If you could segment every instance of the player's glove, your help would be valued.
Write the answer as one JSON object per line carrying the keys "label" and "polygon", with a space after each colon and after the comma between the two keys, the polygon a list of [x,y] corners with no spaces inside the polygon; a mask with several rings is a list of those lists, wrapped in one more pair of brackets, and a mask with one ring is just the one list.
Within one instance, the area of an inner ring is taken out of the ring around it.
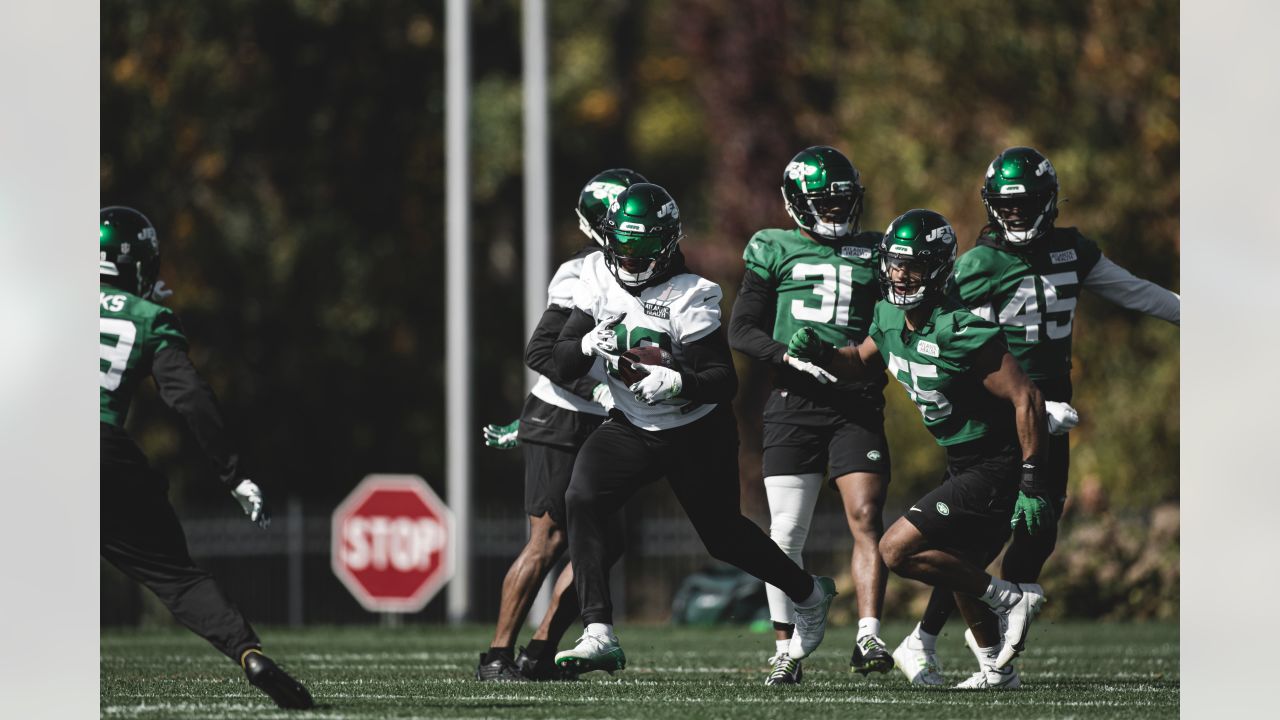
{"label": "player's glove", "polygon": [[161,301],[165,300],[174,294],[173,290],[167,286],[163,280],[158,280],[153,287],[151,293],[151,298],[157,301]]}
{"label": "player's glove", "polygon": [[612,411],[615,405],[610,388],[606,383],[600,383],[595,386],[592,395],[592,400],[603,407],[607,412]]}
{"label": "player's glove", "polygon": [[808,327],[803,327],[796,331],[789,340],[786,355],[794,358],[821,366],[828,364],[835,353],[835,347],[822,341],[814,330]]}
{"label": "player's glove", "polygon": [[813,363],[798,358],[788,353],[783,355],[783,362],[796,370],[809,375],[822,384],[827,384],[838,380],[833,374]]}
{"label": "player's glove", "polygon": [[1010,523],[1011,529],[1017,530],[1020,521],[1024,523],[1028,534],[1033,536],[1052,518],[1053,510],[1045,499],[1047,488],[1042,487],[1036,463],[1032,461],[1023,461],[1022,472],[1018,496]]}
{"label": "player's glove", "polygon": [[490,424],[483,427],[485,442],[487,446],[499,449],[511,449],[519,446],[518,434],[519,426],[519,418],[506,425]]}
{"label": "player's glove", "polygon": [[232,496],[237,500],[250,520],[265,530],[270,524],[271,516],[260,488],[251,479],[243,479],[231,492]]}
{"label": "player's glove", "polygon": [[626,312],[617,316],[604,318],[589,332],[583,336],[581,343],[581,350],[584,355],[589,356],[599,355],[605,357],[607,361],[616,362],[616,357],[618,353],[618,341],[614,328],[625,318]]}
{"label": "player's glove", "polygon": [[632,366],[648,373],[643,378],[631,385],[629,389],[634,393],[637,400],[653,405],[675,397],[682,391],[682,384],[680,372],[660,365],[637,363]]}
{"label": "player's glove", "polygon": [[1046,401],[1045,406],[1049,434],[1060,435],[1065,434],[1077,426],[1079,422],[1079,416],[1076,410],[1067,403],[1054,401]]}

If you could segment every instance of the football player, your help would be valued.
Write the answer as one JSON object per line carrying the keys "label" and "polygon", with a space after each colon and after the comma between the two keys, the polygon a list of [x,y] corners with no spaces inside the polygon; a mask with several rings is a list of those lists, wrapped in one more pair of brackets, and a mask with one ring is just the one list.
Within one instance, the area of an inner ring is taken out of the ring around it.
{"label": "football player", "polygon": [[[989,223],[980,233],[975,247],[957,260],[951,290],[967,308],[1002,327],[1010,352],[1043,393],[1051,411],[1072,400],[1071,349],[1074,313],[1081,290],[1085,288],[1120,306],[1180,324],[1180,298],[1176,294],[1134,276],[1102,255],[1099,247],[1073,227],[1056,227],[1059,184],[1054,167],[1044,155],[1030,147],[1012,147],[1001,152],[988,167],[981,192]],[[1058,521],[1065,505],[1069,462],[1069,438],[1065,434],[1049,436],[1035,486],[1022,488],[1012,516],[1013,540],[1002,562],[1002,578],[1016,582],[1036,582],[1056,543]],[[936,638],[954,607],[950,594],[934,591],[922,621],[894,652],[901,669],[914,683],[941,684],[940,666],[935,656]],[[1074,425],[1076,418],[1069,416],[1066,423]]]}
{"label": "football player", "polygon": [[[497,447],[523,446],[525,467],[525,509],[529,517],[529,540],[505,576],[497,625],[490,649],[481,655],[475,676],[481,681],[569,680],[577,674],[554,665],[557,643],[578,615],[572,565],[566,566],[557,582],[551,606],[528,646],[513,654],[518,633],[545,577],[567,548],[564,499],[576,455],[585,438],[601,423],[613,403],[600,361],[585,376],[571,380],[562,379],[552,359],[552,349],[569,315],[585,259],[598,253],[603,242],[598,229],[612,200],[630,184],[646,181],[639,173],[623,168],[598,173],[582,188],[576,210],[580,228],[589,242],[558,268],[549,285],[547,306],[526,347],[525,364],[540,375],[525,402],[521,418],[507,426],[490,425],[485,428],[486,444]],[[614,552],[621,552],[620,526],[616,525],[609,543]]]}
{"label": "football player", "polygon": [[314,705],[308,690],[263,654],[260,640],[241,612],[223,593],[211,575],[191,560],[182,528],[167,498],[168,479],[153,469],[123,427],[135,392],[147,375],[153,378],[163,402],[180,414],[211,461],[221,480],[252,521],[265,529],[271,517],[261,488],[245,474],[211,389],[199,375],[188,357],[188,341],[174,312],[154,302],[160,258],[156,229],[142,213],[131,208],[115,206],[100,209],[100,551],[103,558],[156,594],[180,623],[202,637],[242,668],[250,682],[283,708],[307,709]]}
{"label": "football player", "polygon": [[[638,183],[621,192],[611,206],[602,229],[606,248],[585,261],[574,309],[555,346],[555,360],[562,379],[582,377],[600,357],[609,364],[608,378],[616,408],[581,447],[566,498],[569,540],[585,631],[574,648],[557,654],[556,664],[582,671],[623,669],[626,659],[615,632],[607,580],[606,534],[610,516],[644,485],[664,475],[710,554],[784,590],[796,605],[796,630],[788,652],[799,660],[818,646],[825,630],[827,612],[835,592],[833,580],[808,575],[740,511],[736,423],[731,405],[738,381],[720,318],[721,287],[689,271],[677,246],[682,237],[679,209],[668,193],[656,184]],[[619,354],[641,345],[654,345],[669,353],[675,365],[638,363],[640,378],[625,384],[618,372]]]}
{"label": "football player", "polygon": [[920,499],[884,535],[879,548],[891,571],[953,593],[979,648],[982,668],[959,688],[1017,688],[1021,682],[1011,660],[1025,642],[1027,630],[1044,599],[1039,585],[1014,583],[988,575],[983,569],[996,556],[1010,534],[1009,519],[1021,487],[1037,487],[1046,429],[1045,404],[1040,392],[1009,353],[1000,326],[973,313],[944,292],[956,255],[956,235],[947,220],[937,212],[915,209],[895,218],[879,245],[879,278],[884,299],[877,304],[867,339],[858,346],[837,348],[821,340],[811,327],[795,331],[788,352],[830,370],[839,377],[858,377],[888,368],[920,410],[925,424],[947,455],[947,474],[943,484]]}
{"label": "football player", "polygon": [[[880,234],[859,231],[864,191],[858,170],[837,149],[818,145],[799,152],[784,170],[781,188],[786,208],[797,227],[761,230],[752,236],[744,251],[746,270],[730,321],[729,340],[732,348],[772,367],[774,388],[765,406],[763,422],[763,475],[771,517],[770,536],[795,562],[802,563],[802,553],[824,476],[838,490],[854,542],[851,563],[859,621],[850,667],[858,673],[889,672],[894,662],[878,633],[887,573],[877,547],[883,530],[882,512],[889,478],[890,458],[883,425],[883,373],[863,381],[837,381],[826,371],[787,354],[786,341],[801,327],[811,327],[821,339],[834,345],[855,345],[864,339],[879,292],[875,252]],[[768,585],[767,595],[775,632],[776,650],[766,684],[795,684],[802,679],[802,665],[786,653],[793,627],[791,602],[781,590]]]}

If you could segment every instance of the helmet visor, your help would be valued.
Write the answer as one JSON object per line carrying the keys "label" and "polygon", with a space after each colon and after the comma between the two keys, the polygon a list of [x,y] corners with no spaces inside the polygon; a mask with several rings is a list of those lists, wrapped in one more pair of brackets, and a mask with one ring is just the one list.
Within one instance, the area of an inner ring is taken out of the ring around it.
{"label": "helmet visor", "polygon": [[888,279],[890,284],[896,293],[906,296],[912,295],[924,286],[929,272],[929,264],[923,260],[910,257],[895,255],[889,255],[886,262]]}
{"label": "helmet visor", "polygon": [[637,273],[649,268],[654,259],[661,255],[663,248],[662,240],[656,235],[645,235],[622,232],[614,232],[609,234],[610,248],[615,255],[620,266],[628,272]]}

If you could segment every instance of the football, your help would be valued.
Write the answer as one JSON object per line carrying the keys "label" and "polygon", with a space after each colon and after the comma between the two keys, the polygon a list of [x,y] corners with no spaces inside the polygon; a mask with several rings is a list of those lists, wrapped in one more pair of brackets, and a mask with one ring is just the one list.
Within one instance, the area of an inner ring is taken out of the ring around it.
{"label": "football", "polygon": [[619,360],[618,367],[619,376],[628,387],[643,378],[647,373],[642,369],[634,366],[637,364],[660,365],[673,369],[677,369],[674,358],[671,353],[655,345],[642,345],[633,348],[622,354]]}

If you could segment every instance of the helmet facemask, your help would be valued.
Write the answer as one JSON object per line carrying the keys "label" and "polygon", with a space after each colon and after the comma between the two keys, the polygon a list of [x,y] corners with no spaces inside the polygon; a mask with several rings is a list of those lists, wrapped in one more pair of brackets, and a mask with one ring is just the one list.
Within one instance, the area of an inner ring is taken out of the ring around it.
{"label": "helmet facemask", "polygon": [[[619,283],[629,287],[643,286],[664,270],[669,262],[674,250],[682,236],[677,225],[674,231],[665,235],[629,231],[625,229],[605,231],[605,262]],[[630,223],[623,223],[623,229]]]}
{"label": "helmet facemask", "polygon": [[1013,245],[1021,246],[1046,233],[1051,227],[1056,214],[1056,189],[1037,192],[995,195],[984,193],[984,201],[990,217],[1000,228],[1006,241]]}
{"label": "helmet facemask", "polygon": [[854,182],[832,182],[830,187],[824,190],[799,194],[794,200],[788,196],[785,187],[782,192],[788,212],[796,224],[821,240],[838,240],[858,232],[864,192],[862,186]]}

